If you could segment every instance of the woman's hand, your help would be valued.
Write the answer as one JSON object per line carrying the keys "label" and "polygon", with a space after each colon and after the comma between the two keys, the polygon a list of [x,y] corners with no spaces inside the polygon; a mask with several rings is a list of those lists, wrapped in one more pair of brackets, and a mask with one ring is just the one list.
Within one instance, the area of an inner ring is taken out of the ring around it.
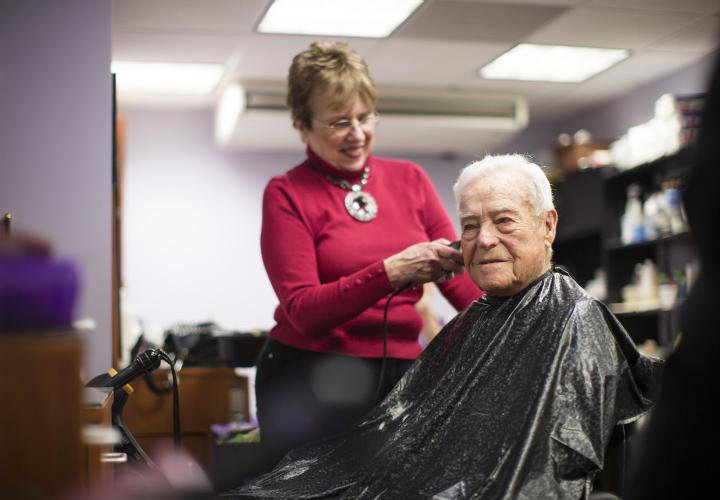
{"label": "woman's hand", "polygon": [[445,239],[439,239],[432,242],[424,242],[415,244],[396,254],[391,256],[384,260],[385,269],[391,283],[395,288],[399,288],[409,283],[420,284],[432,281],[436,282],[449,280],[457,273],[463,273],[463,261],[461,252],[448,246],[450,242]]}

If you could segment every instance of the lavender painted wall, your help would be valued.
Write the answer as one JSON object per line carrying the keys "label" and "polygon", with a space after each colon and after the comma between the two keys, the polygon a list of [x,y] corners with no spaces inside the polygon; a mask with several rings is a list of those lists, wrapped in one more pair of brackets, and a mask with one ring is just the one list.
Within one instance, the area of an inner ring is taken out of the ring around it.
{"label": "lavender painted wall", "polygon": [[259,248],[262,191],[268,180],[302,159],[302,148],[295,154],[232,153],[219,150],[213,143],[213,114],[209,109],[181,110],[120,108],[126,120],[127,134],[124,197],[123,230],[124,280],[130,313],[142,320],[151,340],[161,340],[162,330],[174,323],[213,320],[227,328],[245,330],[271,327],[276,298],[265,274]]}
{"label": "lavender painted wall", "polygon": [[97,324],[97,329],[86,336],[86,370],[88,376],[106,370],[111,362],[111,86],[110,74],[111,40],[111,0],[65,0],[61,2],[37,0],[3,0],[0,10],[0,211],[13,211],[16,226],[51,240],[56,255],[74,260],[80,267],[82,288],[77,317],[91,317]]}

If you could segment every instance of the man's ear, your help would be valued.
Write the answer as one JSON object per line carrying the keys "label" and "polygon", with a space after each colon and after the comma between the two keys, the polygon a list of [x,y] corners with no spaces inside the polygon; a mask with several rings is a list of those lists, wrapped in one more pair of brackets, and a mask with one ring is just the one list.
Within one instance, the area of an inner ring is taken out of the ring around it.
{"label": "man's ear", "polygon": [[544,223],[546,232],[545,235],[545,243],[547,246],[551,246],[555,240],[556,234],[556,228],[558,219],[558,215],[557,210],[553,208],[545,213],[545,218]]}

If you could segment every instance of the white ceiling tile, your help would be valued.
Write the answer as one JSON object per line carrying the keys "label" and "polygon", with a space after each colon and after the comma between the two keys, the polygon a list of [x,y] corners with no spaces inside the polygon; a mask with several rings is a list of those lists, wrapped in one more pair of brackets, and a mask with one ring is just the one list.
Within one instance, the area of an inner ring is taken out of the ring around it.
{"label": "white ceiling tile", "polygon": [[702,54],[708,53],[716,49],[720,43],[720,16],[717,15],[704,17],[683,29],[668,36],[647,47],[656,50],[692,52]]}
{"label": "white ceiling tile", "polygon": [[[690,56],[686,53],[646,50],[633,56],[607,71],[596,76],[575,89],[568,92],[567,97],[568,103],[588,105],[605,101],[626,94],[636,88],[660,79],[680,70],[700,58],[701,56]],[[702,89],[688,89],[688,91],[697,91]]]}
{"label": "white ceiling tile", "polygon": [[[318,37],[293,35],[289,36],[282,36],[259,34],[253,34],[244,37],[242,47],[236,54],[235,66],[236,74],[239,78],[252,79],[274,80],[285,81],[293,57],[298,53],[308,48]],[[334,38],[334,40],[347,42],[350,48],[366,58],[378,42],[374,39],[344,38]]]}
{"label": "white ceiling tile", "polygon": [[113,35],[112,60],[148,61],[225,63],[233,54],[241,40],[240,36],[225,35],[148,33],[127,33],[115,31]]}
{"label": "white ceiling tile", "polygon": [[508,44],[480,44],[417,39],[398,38],[389,40],[376,49],[367,59],[373,78],[379,83],[404,85],[427,86],[437,85],[442,86],[454,85],[463,80],[474,79],[478,68],[509,48]]}
{"label": "white ceiling tile", "polygon": [[549,23],[524,40],[529,42],[597,47],[607,47],[637,49],[644,47],[688,26],[699,18],[697,14],[667,13],[653,12],[629,9],[578,7]]}
{"label": "white ceiling tile", "polygon": [[465,2],[430,2],[424,5],[399,28],[394,36],[402,37],[500,42],[511,42],[528,34],[566,10],[560,6]]}
{"label": "white ceiling tile", "polygon": [[604,7],[619,7],[681,12],[704,13],[715,13],[720,12],[720,2],[717,0],[589,0],[589,5]]}
{"label": "white ceiling tile", "polygon": [[284,36],[280,37],[269,35],[257,35],[248,36],[241,50],[237,53],[235,63],[235,74],[242,79],[256,79],[284,81],[287,77],[288,70],[294,55],[306,49],[314,39],[302,36]]}
{"label": "white ceiling tile", "polygon": [[244,33],[251,32],[269,4],[267,0],[122,0],[113,0],[112,6],[113,29],[167,31],[221,32]]}
{"label": "white ceiling tile", "polygon": [[471,87],[491,91],[518,92],[525,96],[528,102],[531,120],[541,117],[543,119],[557,119],[570,116],[579,110],[622,96],[633,89],[657,80],[677,71],[700,58],[701,56],[684,53],[645,50],[581,84],[563,84],[536,82],[501,82],[478,79]]}

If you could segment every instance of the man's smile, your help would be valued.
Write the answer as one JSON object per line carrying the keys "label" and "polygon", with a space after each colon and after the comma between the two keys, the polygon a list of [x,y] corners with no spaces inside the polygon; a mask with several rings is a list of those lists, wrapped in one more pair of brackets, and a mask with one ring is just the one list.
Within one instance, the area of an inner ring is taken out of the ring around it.
{"label": "man's smile", "polygon": [[473,267],[474,266],[483,266],[504,263],[509,261],[508,259],[490,258],[484,258],[486,259],[481,259],[477,261],[472,262]]}

